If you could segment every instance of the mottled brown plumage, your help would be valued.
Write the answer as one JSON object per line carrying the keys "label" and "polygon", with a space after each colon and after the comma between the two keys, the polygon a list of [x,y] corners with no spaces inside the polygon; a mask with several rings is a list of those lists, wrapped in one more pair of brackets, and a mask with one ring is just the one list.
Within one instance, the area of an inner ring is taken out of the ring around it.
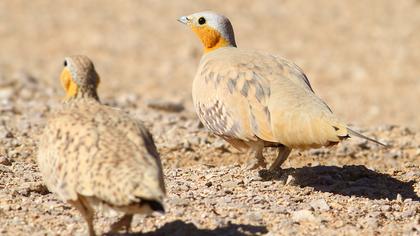
{"label": "mottled brown plumage", "polygon": [[94,209],[103,207],[125,213],[124,217],[118,222],[113,225],[111,231],[116,231],[123,227],[129,229],[133,213],[149,213],[155,210],[163,211],[162,202],[165,192],[160,158],[151,135],[143,125],[122,111],[100,103],[96,90],[99,82],[99,78],[91,61],[86,56],[73,56],[65,59],[65,66],[61,75],[61,81],[67,93],[61,109],[55,112],[49,119],[39,143],[38,160],[39,167],[49,190],[57,194],[60,199],[71,204],[79,210],[87,222],[90,235],[94,235],[93,223]]}
{"label": "mottled brown plumage", "polygon": [[330,109],[314,92],[307,77],[297,65],[285,59],[266,53],[241,49],[237,48],[231,24],[226,17],[213,12],[200,12],[187,16],[181,17],[179,21],[190,26],[203,43],[205,53],[200,62],[193,84],[192,92],[194,105],[199,118],[206,127],[215,134],[222,137],[235,147],[253,152],[258,162],[252,167],[265,166],[265,161],[262,154],[263,147],[272,146],[279,148],[279,153],[275,162],[271,165],[270,170],[279,169],[293,148],[303,149],[334,145],[342,140],[354,135],[374,141],[349,129],[346,124],[335,116]]}

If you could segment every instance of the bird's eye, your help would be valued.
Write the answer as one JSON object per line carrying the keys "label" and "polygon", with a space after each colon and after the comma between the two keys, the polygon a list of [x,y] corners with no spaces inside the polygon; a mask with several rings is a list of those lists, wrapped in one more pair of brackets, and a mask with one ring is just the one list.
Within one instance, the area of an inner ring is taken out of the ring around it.
{"label": "bird's eye", "polygon": [[63,62],[64,66],[65,67],[68,65],[67,60],[64,60],[64,64]]}
{"label": "bird's eye", "polygon": [[206,19],[204,17],[200,17],[198,20],[198,22],[201,26],[202,25],[206,23]]}

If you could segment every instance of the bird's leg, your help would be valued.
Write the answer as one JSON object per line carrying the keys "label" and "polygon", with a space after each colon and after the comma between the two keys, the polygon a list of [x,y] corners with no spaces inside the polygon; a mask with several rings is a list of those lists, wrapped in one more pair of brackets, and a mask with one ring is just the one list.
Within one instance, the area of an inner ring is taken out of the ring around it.
{"label": "bird's leg", "polygon": [[263,155],[263,151],[264,145],[258,143],[250,147],[249,153],[250,156],[254,155],[255,159],[250,159],[252,160],[248,163],[247,168],[248,170],[252,170],[256,169],[260,167],[265,168],[266,166],[266,164],[265,159]]}
{"label": "bird's leg", "polygon": [[94,215],[94,211],[83,197],[79,195],[77,200],[75,201],[69,201],[69,203],[75,207],[81,214],[87,223],[89,236],[95,236],[94,226],[93,225]]}
{"label": "bird's leg", "polygon": [[281,165],[285,162],[290,153],[292,149],[289,148],[285,146],[282,146],[278,148],[278,154],[276,159],[272,164],[269,169],[269,171],[274,171],[279,170],[281,169]]}
{"label": "bird's leg", "polygon": [[110,231],[111,233],[115,233],[119,231],[119,230],[124,228],[127,234],[128,233],[129,233],[131,227],[131,223],[133,218],[133,215],[131,214],[125,214],[121,219],[111,225],[111,229]]}

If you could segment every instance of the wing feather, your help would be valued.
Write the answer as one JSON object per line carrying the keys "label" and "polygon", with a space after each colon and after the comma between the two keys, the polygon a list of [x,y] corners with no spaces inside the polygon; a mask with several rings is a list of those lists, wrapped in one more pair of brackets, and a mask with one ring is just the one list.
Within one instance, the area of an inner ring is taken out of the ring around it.
{"label": "wing feather", "polygon": [[[347,137],[347,127],[335,117],[329,108],[313,91],[308,79],[299,67],[284,59],[263,53],[246,51],[235,48],[217,50],[204,56],[193,84],[193,93],[194,103],[198,111],[200,120],[211,130],[217,134],[245,140],[251,140],[260,139],[271,142],[280,143],[295,148],[317,147],[331,144],[340,141],[340,137]],[[207,112],[203,111],[212,108],[216,104],[223,107],[220,114],[215,115],[215,112]],[[231,132],[233,126],[238,128],[235,132]]]}
{"label": "wing feather", "polygon": [[46,182],[51,191],[55,192],[64,200],[77,200],[77,193],[86,196],[94,196],[115,206],[128,204],[138,201],[138,197],[143,197],[149,199],[160,199],[165,193],[162,170],[159,156],[150,133],[140,123],[118,110],[105,106],[99,105],[95,107],[85,106],[63,110],[50,120],[43,135],[38,156],[41,171],[47,178]]}

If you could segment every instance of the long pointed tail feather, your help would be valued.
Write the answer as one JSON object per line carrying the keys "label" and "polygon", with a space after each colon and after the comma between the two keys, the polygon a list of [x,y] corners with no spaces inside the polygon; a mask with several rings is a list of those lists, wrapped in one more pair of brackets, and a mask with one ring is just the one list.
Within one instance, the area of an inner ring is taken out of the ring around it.
{"label": "long pointed tail feather", "polygon": [[385,147],[389,147],[389,145],[382,143],[376,140],[363,135],[349,128],[347,128],[348,132],[350,135],[351,136],[355,136],[375,143]]}

